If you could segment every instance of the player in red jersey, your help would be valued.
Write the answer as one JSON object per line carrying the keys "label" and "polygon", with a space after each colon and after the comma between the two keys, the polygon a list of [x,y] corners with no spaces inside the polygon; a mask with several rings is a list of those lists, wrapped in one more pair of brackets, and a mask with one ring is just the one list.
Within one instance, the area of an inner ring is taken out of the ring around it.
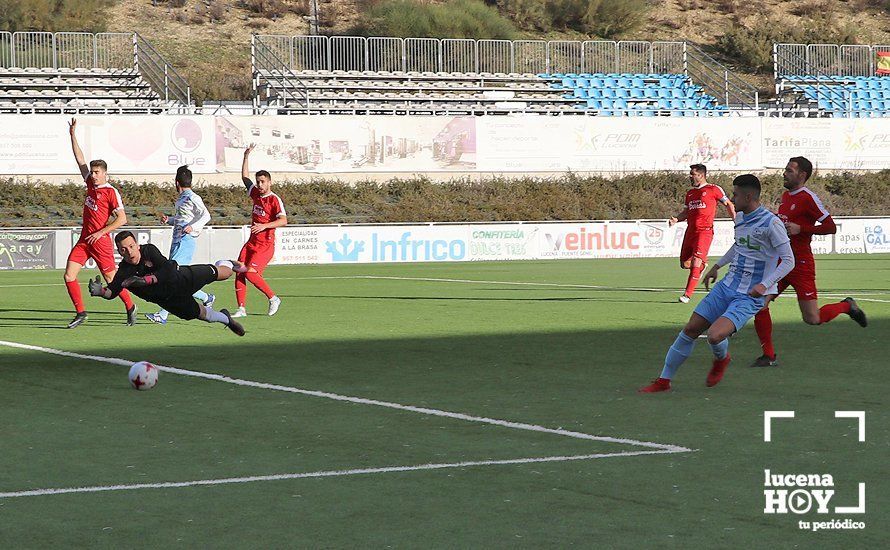
{"label": "player in red jersey", "polygon": [[[790,285],[795,289],[804,322],[811,325],[827,323],[844,312],[863,327],[867,326],[866,315],[852,298],[818,307],[815,262],[811,247],[812,235],[836,234],[836,225],[817,195],[804,185],[813,173],[812,163],[804,157],[793,157],[788,161],[783,174],[785,191],[781,198],[778,215],[785,225],[791,240],[791,244],[795,259],[795,266],[791,272],[778,282],[778,296]],[[760,340],[763,354],[752,363],[752,367],[778,366],[772,339],[772,324],[768,302],[776,297],[771,296],[765,307],[755,317],[755,329]]]}
{"label": "player in red jersey", "polygon": [[736,211],[721,187],[706,182],[707,170],[703,164],[695,164],[690,166],[689,178],[692,188],[686,193],[684,209],[676,216],[669,219],[668,223],[671,227],[679,221],[687,220],[687,227],[681,249],[680,258],[681,268],[690,270],[685,291],[678,300],[682,303],[688,303],[707,264],[707,257],[714,234],[713,225],[717,203],[724,204],[731,219],[735,218]]}
{"label": "player in red jersey", "polygon": [[253,202],[251,235],[241,251],[237,260],[249,268],[248,273],[237,273],[235,287],[238,309],[231,317],[246,317],[246,288],[245,279],[265,294],[269,301],[268,315],[273,315],[278,311],[281,301],[274,293],[262,277],[263,271],[274,255],[275,241],[275,229],[287,224],[286,211],[283,203],[279,197],[271,191],[271,177],[268,171],[262,170],[256,172],[256,184],[251,180],[248,165],[249,156],[256,144],[251,144],[244,152],[242,167],[242,180]]}
{"label": "player in red jersey", "polygon": [[[75,328],[87,320],[87,315],[83,302],[80,288],[77,277],[88,258],[93,258],[106,281],[112,281],[117,270],[110,233],[127,223],[127,219],[119,192],[107,182],[107,164],[102,160],[93,160],[87,165],[76,137],[76,119],[72,118],[69,124],[69,131],[73,153],[86,186],[81,236],[69,254],[63,278],[76,312],[74,319],[68,324],[68,328]],[[136,308],[131,299],[129,292],[124,291],[119,296],[126,306],[127,318],[127,325],[134,325],[136,321]]]}

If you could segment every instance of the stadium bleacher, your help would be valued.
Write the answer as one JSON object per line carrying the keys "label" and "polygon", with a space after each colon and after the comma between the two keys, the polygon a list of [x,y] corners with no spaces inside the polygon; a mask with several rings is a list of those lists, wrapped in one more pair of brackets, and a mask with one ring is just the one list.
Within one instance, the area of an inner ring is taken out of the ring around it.
{"label": "stadium bleacher", "polygon": [[883,59],[890,59],[890,46],[775,44],[774,49],[774,67],[777,101],[777,111],[801,114],[808,116],[846,118],[877,118],[890,117],[890,71],[882,67]]}
{"label": "stadium bleacher", "polygon": [[0,113],[160,113],[182,110],[190,106],[190,93],[187,84],[146,41],[136,34],[120,33],[89,34],[85,33],[36,33],[0,33]]}
{"label": "stadium bleacher", "polygon": [[618,116],[718,116],[758,111],[757,91],[731,75],[729,71],[688,44],[676,42],[614,42],[604,41],[572,42],[456,40],[342,37],[304,37],[254,36],[252,58],[255,109],[259,112],[273,111],[284,114],[532,114]]}

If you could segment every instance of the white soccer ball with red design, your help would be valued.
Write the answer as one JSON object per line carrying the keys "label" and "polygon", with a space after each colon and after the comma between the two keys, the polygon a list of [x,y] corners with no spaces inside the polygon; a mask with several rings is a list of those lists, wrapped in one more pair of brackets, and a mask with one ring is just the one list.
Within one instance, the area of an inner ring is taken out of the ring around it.
{"label": "white soccer ball with red design", "polygon": [[141,361],[133,364],[129,372],[129,378],[131,386],[135,389],[140,390],[148,390],[154,387],[157,383],[158,379],[159,369],[154,365],[146,361]]}

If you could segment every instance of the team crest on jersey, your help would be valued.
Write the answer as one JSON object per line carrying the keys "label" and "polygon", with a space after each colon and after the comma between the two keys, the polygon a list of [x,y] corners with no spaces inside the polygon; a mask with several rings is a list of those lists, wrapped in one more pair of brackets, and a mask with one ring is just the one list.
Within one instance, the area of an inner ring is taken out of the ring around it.
{"label": "team crest on jersey", "polygon": [[790,210],[794,210],[796,208],[796,204],[792,204],[790,208]]}
{"label": "team crest on jersey", "polygon": [[85,199],[85,203],[84,203],[86,207],[94,211],[98,211],[98,206],[92,196],[88,195],[87,195]]}

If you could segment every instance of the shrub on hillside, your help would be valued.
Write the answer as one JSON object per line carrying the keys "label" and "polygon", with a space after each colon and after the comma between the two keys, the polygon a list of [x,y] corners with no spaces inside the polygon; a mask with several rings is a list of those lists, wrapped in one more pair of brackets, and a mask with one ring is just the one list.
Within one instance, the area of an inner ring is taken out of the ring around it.
{"label": "shrub on hillside", "polygon": [[487,0],[488,4],[496,5],[500,11],[512,19],[523,28],[547,31],[554,29],[565,29],[609,39],[619,37],[638,28],[644,22],[649,6],[647,0]]}
{"label": "shrub on hillside", "polygon": [[856,29],[850,23],[838,24],[829,12],[817,17],[799,20],[797,24],[784,27],[762,19],[749,28],[738,24],[717,39],[716,48],[725,55],[735,60],[745,67],[757,72],[766,73],[772,71],[772,48],[774,43],[802,43],[855,44],[857,40]]}
{"label": "shrub on hillside", "polygon": [[385,0],[371,6],[367,13],[364,21],[351,30],[351,34],[368,36],[469,38],[478,39],[511,39],[516,37],[516,28],[508,19],[478,0],[451,0],[442,4],[432,4],[420,3],[415,0]]}
{"label": "shrub on hillside", "polygon": [[111,0],[5,0],[0,11],[0,31],[67,31],[100,32],[105,30],[104,10],[111,4]]}

